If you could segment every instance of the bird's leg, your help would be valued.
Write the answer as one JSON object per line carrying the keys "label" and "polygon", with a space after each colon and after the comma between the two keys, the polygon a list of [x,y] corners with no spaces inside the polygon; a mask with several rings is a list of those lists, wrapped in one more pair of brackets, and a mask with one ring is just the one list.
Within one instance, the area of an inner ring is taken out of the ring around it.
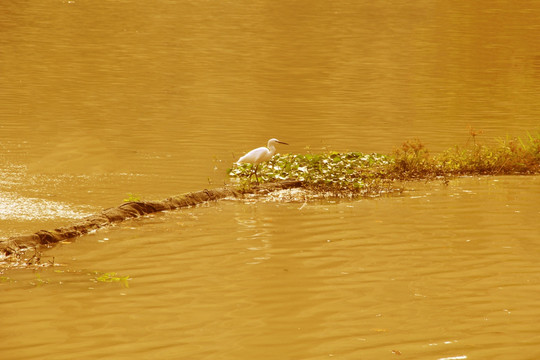
{"label": "bird's leg", "polygon": [[248,177],[248,179],[251,183],[251,178],[252,178],[255,173],[256,175],[256,165],[255,168],[252,164],[252,168]]}
{"label": "bird's leg", "polygon": [[255,176],[257,184],[259,184],[259,182],[257,174],[257,170],[259,165],[257,164],[254,171]]}

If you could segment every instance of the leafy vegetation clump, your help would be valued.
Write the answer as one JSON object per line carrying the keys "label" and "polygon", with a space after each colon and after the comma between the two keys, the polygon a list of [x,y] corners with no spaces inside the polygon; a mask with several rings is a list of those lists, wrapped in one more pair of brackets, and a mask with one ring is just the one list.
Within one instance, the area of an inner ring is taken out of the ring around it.
{"label": "leafy vegetation clump", "polygon": [[[300,155],[293,154],[275,155],[270,162],[260,164],[257,173],[259,182],[271,182],[286,180],[298,180],[303,182],[305,188],[328,191],[338,195],[345,193],[363,195],[379,194],[383,192],[391,192],[397,188],[392,184],[397,180],[414,180],[439,178],[446,179],[450,177],[462,175],[482,175],[527,174],[540,173],[540,134],[535,136],[529,135],[527,139],[506,139],[493,146],[481,145],[476,143],[464,148],[456,147],[434,155],[418,140],[408,141],[389,155],[350,152],[344,153],[334,152]],[[244,186],[250,186],[249,178],[253,168],[251,164],[242,164],[229,169],[229,176],[244,179]]]}
{"label": "leafy vegetation clump", "polygon": [[[336,152],[328,152],[330,153],[298,155],[294,154],[276,155],[271,161],[259,165],[258,176],[264,182],[271,182],[283,180],[298,180],[304,182],[304,187],[314,190],[328,191],[336,195],[340,195],[344,193],[361,194],[368,194],[379,193],[391,190],[390,182],[385,178],[377,175],[380,171],[389,166],[392,159],[388,156],[376,154],[364,154],[357,152],[342,153]],[[248,178],[252,170],[252,164],[242,164],[228,171],[231,177]]]}

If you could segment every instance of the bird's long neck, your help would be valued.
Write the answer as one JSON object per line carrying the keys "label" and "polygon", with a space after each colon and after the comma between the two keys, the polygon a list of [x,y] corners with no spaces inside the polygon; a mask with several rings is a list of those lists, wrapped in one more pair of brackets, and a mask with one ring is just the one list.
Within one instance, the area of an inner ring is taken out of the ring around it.
{"label": "bird's long neck", "polygon": [[269,149],[270,155],[271,156],[275,155],[276,149],[273,143],[268,143],[267,148]]}

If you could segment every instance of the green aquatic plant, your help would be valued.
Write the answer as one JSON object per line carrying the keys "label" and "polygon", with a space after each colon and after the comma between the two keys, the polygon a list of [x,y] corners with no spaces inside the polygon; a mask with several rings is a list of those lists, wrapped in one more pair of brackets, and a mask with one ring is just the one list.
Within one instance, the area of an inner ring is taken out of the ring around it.
{"label": "green aquatic plant", "polygon": [[115,272],[108,272],[104,273],[98,272],[94,272],[94,281],[99,282],[109,283],[118,282],[123,286],[127,288],[129,287],[129,283],[127,282],[132,279],[128,276],[121,276],[119,275]]}
{"label": "green aquatic plant", "polygon": [[394,151],[391,157],[393,161],[391,162],[386,170],[386,174],[390,177],[397,179],[407,179],[422,178],[435,167],[434,159],[430,155],[429,151],[421,141],[416,139],[405,142],[398,148]]}
{"label": "green aquatic plant", "polygon": [[127,198],[123,199],[124,202],[137,202],[141,201],[141,200],[140,196],[132,193],[127,193]]}
{"label": "green aquatic plant", "polygon": [[41,274],[36,272],[34,281],[30,281],[30,284],[36,287],[40,287],[44,285],[49,283],[49,280],[45,280],[41,278]]}
{"label": "green aquatic plant", "polygon": [[10,283],[14,281],[10,278],[6,276],[0,276],[0,283]]}
{"label": "green aquatic plant", "polygon": [[439,155],[436,159],[442,164],[444,171],[454,175],[469,174],[487,174],[491,175],[502,174],[527,174],[538,173],[540,170],[540,135],[534,136],[529,133],[526,139],[518,138],[512,138],[500,139],[497,144],[493,146],[481,145],[476,144],[471,148],[462,149],[458,148],[449,150]]}
{"label": "green aquatic plant", "polygon": [[[386,180],[381,177],[376,176],[377,172],[383,169],[391,159],[384,155],[376,154],[364,154],[357,152],[344,153],[334,152],[329,152],[322,154],[309,154],[303,155],[287,154],[274,156],[271,161],[259,165],[259,180],[263,182],[271,182],[283,180],[298,180],[303,182],[305,187],[332,192],[337,194],[341,192],[358,193],[365,193],[377,191],[387,188]],[[229,170],[229,176],[245,179],[240,185],[245,187],[249,177],[252,172],[250,164],[242,164]]]}

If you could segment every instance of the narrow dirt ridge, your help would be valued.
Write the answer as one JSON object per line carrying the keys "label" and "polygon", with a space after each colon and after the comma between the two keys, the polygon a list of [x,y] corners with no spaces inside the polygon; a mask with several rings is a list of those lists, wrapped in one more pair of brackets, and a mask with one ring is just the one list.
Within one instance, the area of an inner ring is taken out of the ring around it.
{"label": "narrow dirt ridge", "polygon": [[162,201],[148,201],[128,202],[116,207],[106,209],[97,214],[89,216],[69,226],[60,227],[51,231],[43,230],[27,235],[15,236],[0,242],[0,255],[11,256],[27,249],[37,247],[41,245],[51,245],[69,239],[81,236],[98,229],[130,219],[158,212],[183,208],[198,205],[210,201],[214,201],[229,197],[239,198],[246,194],[263,194],[278,190],[299,187],[303,186],[301,181],[285,181],[274,183],[268,183],[241,190],[227,187],[212,189],[206,189],[201,191],[188,193],[169,198]]}

